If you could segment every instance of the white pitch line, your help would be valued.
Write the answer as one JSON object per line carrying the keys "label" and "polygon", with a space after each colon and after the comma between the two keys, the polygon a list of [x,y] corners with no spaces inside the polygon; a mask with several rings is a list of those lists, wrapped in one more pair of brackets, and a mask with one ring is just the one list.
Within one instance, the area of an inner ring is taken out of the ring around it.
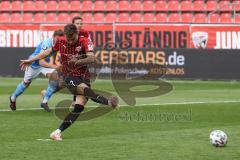
{"label": "white pitch line", "polygon": [[50,139],[37,139],[35,140],[42,141],[53,141]]}
{"label": "white pitch line", "polygon": [[[172,105],[178,105],[193,104],[209,104],[224,103],[240,103],[240,99],[238,102],[238,100],[235,100],[231,101],[207,101],[203,102],[205,101],[187,102],[174,102],[168,103],[152,104],[136,104],[136,105],[141,107],[142,106],[157,106]],[[24,111],[39,110],[44,110],[41,108],[21,108],[16,110],[17,111]],[[13,110],[7,109],[0,109],[0,112],[9,112]],[[87,108],[95,108],[98,106],[87,106]],[[120,107],[127,107],[130,105],[120,105]]]}
{"label": "white pitch line", "polygon": [[207,104],[222,103],[239,103],[240,101],[240,100],[238,101],[207,101],[203,102],[205,101],[201,101],[191,102],[192,101],[188,102],[172,102],[168,103],[154,104],[141,104],[137,106],[144,106],[155,105],[153,106],[158,105],[177,105],[192,104]]}
{"label": "white pitch line", "polygon": [[[20,108],[15,111],[25,111],[38,110],[44,110],[41,108]],[[11,109],[0,109],[0,112],[6,112],[13,111]]]}

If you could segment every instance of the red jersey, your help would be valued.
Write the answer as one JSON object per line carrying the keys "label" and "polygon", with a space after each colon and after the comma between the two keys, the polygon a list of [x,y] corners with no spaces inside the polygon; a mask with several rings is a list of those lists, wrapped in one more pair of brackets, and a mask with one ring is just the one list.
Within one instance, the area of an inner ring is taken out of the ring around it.
{"label": "red jersey", "polygon": [[79,36],[83,36],[87,38],[91,41],[91,38],[88,31],[83,29],[80,29],[79,32]]}
{"label": "red jersey", "polygon": [[86,53],[89,52],[93,51],[93,47],[92,43],[88,38],[84,36],[80,36],[80,33],[78,39],[78,40],[75,44],[71,45],[68,44],[66,38],[67,37],[61,37],[57,40],[55,44],[52,48],[53,51],[59,51],[60,53],[60,61],[62,65],[62,71],[65,76],[69,75],[76,76],[86,76],[84,77],[90,76],[90,74],[86,65],[81,67],[77,67],[77,68],[70,65],[68,63],[73,57],[78,55],[79,56],[84,57],[82,58],[86,57]]}

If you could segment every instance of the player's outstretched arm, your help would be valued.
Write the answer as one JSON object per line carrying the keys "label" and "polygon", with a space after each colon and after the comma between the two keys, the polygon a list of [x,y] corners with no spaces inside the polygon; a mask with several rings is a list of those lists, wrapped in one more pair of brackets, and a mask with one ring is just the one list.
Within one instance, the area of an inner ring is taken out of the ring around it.
{"label": "player's outstretched arm", "polygon": [[19,60],[22,62],[20,64],[21,70],[26,70],[31,63],[37,60],[43,59],[44,58],[51,54],[52,50],[52,48],[50,48],[33,57],[29,59],[23,60]]}
{"label": "player's outstretched arm", "polygon": [[57,69],[59,66],[55,64],[46,62],[46,60],[45,59],[41,59],[40,61],[39,59],[39,63],[42,67],[49,68]]}

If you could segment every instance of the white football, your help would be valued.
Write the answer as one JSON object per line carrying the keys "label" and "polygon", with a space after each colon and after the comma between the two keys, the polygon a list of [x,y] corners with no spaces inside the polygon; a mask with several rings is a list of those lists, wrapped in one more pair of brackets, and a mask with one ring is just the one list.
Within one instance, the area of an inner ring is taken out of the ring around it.
{"label": "white football", "polygon": [[228,141],[228,138],[226,133],[220,130],[215,130],[211,132],[209,137],[210,141],[211,144],[217,147],[222,147],[226,145]]}

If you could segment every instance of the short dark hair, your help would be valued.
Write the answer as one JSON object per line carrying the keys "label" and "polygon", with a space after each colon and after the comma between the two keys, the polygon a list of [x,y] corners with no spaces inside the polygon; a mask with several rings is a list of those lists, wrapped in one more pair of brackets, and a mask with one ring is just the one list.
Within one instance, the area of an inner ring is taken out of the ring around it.
{"label": "short dark hair", "polygon": [[63,36],[64,34],[64,32],[60,29],[56,30],[55,30],[53,34],[53,37],[58,36]]}
{"label": "short dark hair", "polygon": [[76,22],[74,21],[79,19],[82,20],[82,17],[78,16],[75,16],[74,18],[73,16],[72,23]]}
{"label": "short dark hair", "polygon": [[64,26],[64,33],[66,36],[70,36],[74,34],[75,32],[77,34],[78,33],[77,28],[74,24],[68,24]]}

